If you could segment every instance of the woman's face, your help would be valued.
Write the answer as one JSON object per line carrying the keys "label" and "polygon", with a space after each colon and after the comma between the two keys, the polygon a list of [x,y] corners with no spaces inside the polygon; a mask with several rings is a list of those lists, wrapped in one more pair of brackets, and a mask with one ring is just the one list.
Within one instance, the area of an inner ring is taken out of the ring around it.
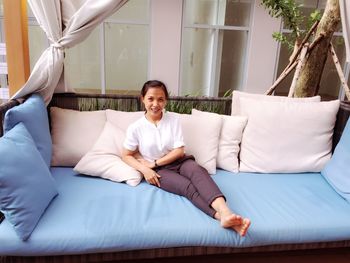
{"label": "woman's face", "polygon": [[166,105],[167,100],[164,92],[162,88],[160,87],[150,87],[144,97],[142,97],[142,100],[144,104],[147,114],[150,114],[150,116],[157,117],[161,116],[162,112]]}

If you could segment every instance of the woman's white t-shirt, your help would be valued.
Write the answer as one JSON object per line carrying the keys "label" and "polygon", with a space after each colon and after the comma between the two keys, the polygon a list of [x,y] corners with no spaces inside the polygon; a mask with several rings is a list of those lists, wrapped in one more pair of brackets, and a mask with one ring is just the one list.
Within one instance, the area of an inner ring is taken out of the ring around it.
{"label": "woman's white t-shirt", "polygon": [[162,157],[174,149],[184,146],[184,143],[182,131],[180,123],[177,116],[164,112],[162,118],[156,125],[147,120],[145,116],[144,116],[129,126],[126,133],[126,137],[123,146],[127,149],[133,151],[137,149],[145,160],[152,162]]}

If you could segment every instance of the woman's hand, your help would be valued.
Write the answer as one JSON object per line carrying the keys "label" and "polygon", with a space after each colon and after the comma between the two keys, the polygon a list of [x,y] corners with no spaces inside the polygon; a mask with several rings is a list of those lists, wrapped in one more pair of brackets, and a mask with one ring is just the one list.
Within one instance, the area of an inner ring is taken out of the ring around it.
{"label": "woman's hand", "polygon": [[160,183],[159,180],[161,177],[160,175],[155,172],[155,171],[150,168],[146,170],[143,173],[143,175],[146,181],[150,184],[160,187]]}
{"label": "woman's hand", "polygon": [[123,149],[123,153],[122,157],[124,162],[125,162],[129,165],[142,173],[146,181],[150,184],[160,187],[160,183],[159,178],[160,180],[161,176],[157,174],[154,170],[151,170],[155,167],[155,163],[150,162],[142,158],[142,156],[137,152],[139,151],[132,151],[125,149]]}

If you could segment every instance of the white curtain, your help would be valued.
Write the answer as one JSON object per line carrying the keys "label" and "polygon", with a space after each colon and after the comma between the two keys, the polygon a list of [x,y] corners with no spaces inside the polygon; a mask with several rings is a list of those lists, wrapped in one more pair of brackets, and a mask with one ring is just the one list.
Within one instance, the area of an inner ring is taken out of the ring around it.
{"label": "white curtain", "polygon": [[51,44],[43,53],[35,65],[28,80],[20,90],[12,97],[13,99],[22,97],[32,93],[40,93],[48,105],[55,90],[59,92],[71,91],[64,88],[63,74],[64,52],[65,48],[70,48],[86,39],[93,29],[103,21],[107,17],[114,13],[129,0],[36,0],[28,0],[32,10],[39,24],[46,34]]}
{"label": "white curtain", "polygon": [[343,33],[346,50],[346,61],[349,62],[350,62],[350,17],[350,1],[348,0],[339,0],[340,5],[341,17]]}

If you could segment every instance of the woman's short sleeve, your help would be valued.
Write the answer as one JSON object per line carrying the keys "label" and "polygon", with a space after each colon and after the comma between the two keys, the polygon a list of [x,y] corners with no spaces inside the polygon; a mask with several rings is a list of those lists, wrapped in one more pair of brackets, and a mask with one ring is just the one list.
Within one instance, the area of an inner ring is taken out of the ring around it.
{"label": "woman's short sleeve", "polygon": [[136,135],[136,130],[134,125],[130,125],[127,130],[126,132],[126,136],[123,144],[124,148],[131,151],[135,151],[137,148],[139,144],[138,139]]}
{"label": "woman's short sleeve", "polygon": [[174,121],[173,133],[174,143],[173,147],[174,149],[177,148],[184,146],[185,146],[182,130],[181,124],[178,118],[175,117],[173,123]]}

